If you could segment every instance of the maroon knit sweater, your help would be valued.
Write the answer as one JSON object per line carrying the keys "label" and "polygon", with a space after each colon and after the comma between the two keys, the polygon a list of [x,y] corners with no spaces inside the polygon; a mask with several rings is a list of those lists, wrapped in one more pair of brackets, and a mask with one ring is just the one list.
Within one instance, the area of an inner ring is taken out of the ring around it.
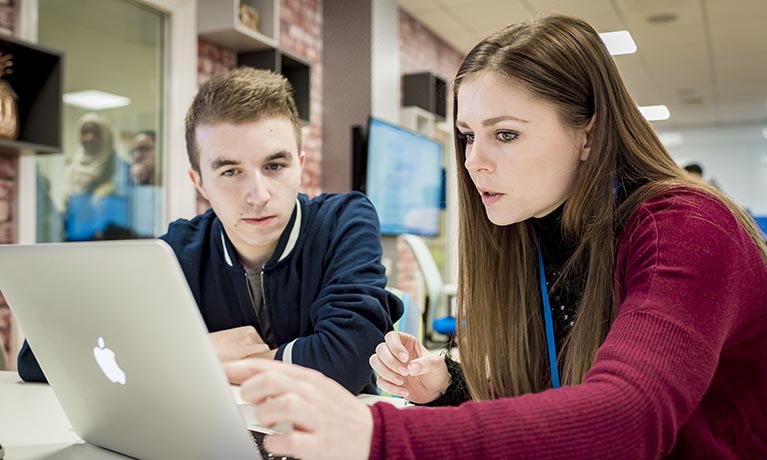
{"label": "maroon knit sweater", "polygon": [[767,265],[744,229],[720,202],[699,192],[678,189],[643,203],[625,225],[617,244],[616,284],[619,312],[583,384],[512,398],[465,403],[458,407],[397,409],[381,402],[371,408],[375,424],[370,459],[622,459],[767,459]]}

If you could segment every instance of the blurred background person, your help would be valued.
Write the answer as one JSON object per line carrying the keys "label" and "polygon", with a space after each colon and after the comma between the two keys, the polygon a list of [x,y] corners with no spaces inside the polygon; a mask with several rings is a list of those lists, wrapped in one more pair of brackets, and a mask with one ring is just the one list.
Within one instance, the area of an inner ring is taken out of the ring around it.
{"label": "blurred background person", "polygon": [[116,154],[114,136],[110,124],[98,114],[89,113],[82,116],[76,125],[81,140],[65,170],[65,228],[66,240],[77,241],[99,239],[114,239],[130,237],[123,232],[128,226],[128,193],[129,165]]}
{"label": "blurred background person", "polygon": [[695,162],[685,165],[683,168],[689,175],[710,185],[714,187],[719,190],[721,190],[719,183],[713,178],[707,180],[704,176],[704,171],[703,167],[700,163]]}
{"label": "blurred background person", "polygon": [[160,185],[155,131],[149,130],[144,130],[137,133],[133,138],[133,146],[130,150],[130,177],[131,181],[130,194],[130,216],[131,228],[137,238],[151,238],[156,236],[158,223],[162,220],[160,203],[162,202],[163,191]]}
{"label": "blurred background person", "polygon": [[156,136],[154,131],[146,130],[138,133],[134,138],[134,144],[130,152],[131,165],[130,170],[131,180],[134,185],[157,185],[156,170],[157,159],[156,156]]}
{"label": "blurred background person", "polygon": [[696,179],[703,180],[703,170],[701,165],[697,163],[691,163],[686,165],[683,169],[688,172],[692,176],[696,178]]}

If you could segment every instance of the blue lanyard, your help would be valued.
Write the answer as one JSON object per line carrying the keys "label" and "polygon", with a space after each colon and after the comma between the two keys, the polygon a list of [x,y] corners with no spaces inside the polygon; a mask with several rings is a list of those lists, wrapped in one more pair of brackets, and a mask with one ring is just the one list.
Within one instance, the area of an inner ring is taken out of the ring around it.
{"label": "blue lanyard", "polygon": [[560,387],[560,382],[557,363],[556,351],[556,347],[554,338],[553,323],[547,286],[542,255],[541,239],[538,235],[538,256],[541,292],[544,314],[545,325],[549,362],[551,370],[552,381],[552,385],[555,389]]}

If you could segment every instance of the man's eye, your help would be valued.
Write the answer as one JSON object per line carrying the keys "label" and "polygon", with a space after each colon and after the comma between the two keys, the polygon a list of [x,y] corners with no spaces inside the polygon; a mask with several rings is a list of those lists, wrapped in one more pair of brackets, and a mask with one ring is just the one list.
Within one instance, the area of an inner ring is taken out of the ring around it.
{"label": "man's eye", "polygon": [[234,169],[229,169],[224,171],[223,171],[221,175],[223,176],[230,177],[234,176],[236,174],[236,170]]}
{"label": "man's eye", "polygon": [[270,163],[266,165],[267,170],[276,171],[282,168],[284,166],[278,163]]}

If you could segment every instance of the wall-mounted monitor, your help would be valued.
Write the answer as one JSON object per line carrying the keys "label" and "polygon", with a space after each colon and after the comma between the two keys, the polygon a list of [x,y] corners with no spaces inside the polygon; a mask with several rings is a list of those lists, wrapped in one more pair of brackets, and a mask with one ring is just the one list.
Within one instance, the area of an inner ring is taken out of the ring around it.
{"label": "wall-mounted monitor", "polygon": [[389,123],[371,117],[368,124],[366,149],[367,153],[364,184],[364,191],[376,207],[381,225],[381,234],[386,235],[396,235],[407,233],[425,236],[438,236],[439,228],[443,181],[442,154],[442,145],[431,138]]}

